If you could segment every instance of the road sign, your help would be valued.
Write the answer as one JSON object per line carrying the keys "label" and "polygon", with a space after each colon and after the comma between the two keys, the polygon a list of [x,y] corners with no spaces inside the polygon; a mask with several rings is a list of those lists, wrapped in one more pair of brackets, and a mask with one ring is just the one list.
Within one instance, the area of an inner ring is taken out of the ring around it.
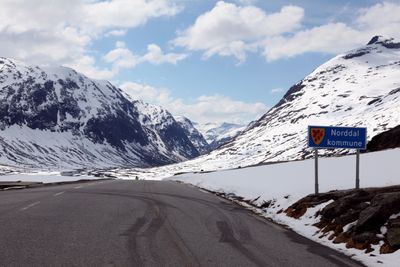
{"label": "road sign", "polygon": [[315,148],[325,148],[329,149],[340,148],[364,150],[366,149],[367,141],[366,142],[367,134],[367,129],[358,127],[341,127],[319,126],[308,126],[308,146]]}
{"label": "road sign", "polygon": [[318,173],[318,149],[321,148],[332,149],[336,148],[355,149],[357,150],[356,157],[356,188],[358,189],[360,185],[359,172],[360,154],[360,150],[365,150],[367,143],[367,129],[359,127],[342,127],[320,126],[308,126],[308,146],[315,149],[315,194],[319,194]]}

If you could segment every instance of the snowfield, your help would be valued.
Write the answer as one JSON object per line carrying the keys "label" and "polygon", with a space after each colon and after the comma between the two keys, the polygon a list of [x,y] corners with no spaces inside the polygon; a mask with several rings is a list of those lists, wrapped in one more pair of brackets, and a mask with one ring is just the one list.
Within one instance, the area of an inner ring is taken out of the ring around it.
{"label": "snowfield", "polygon": [[102,178],[91,176],[63,176],[59,174],[61,173],[55,172],[51,173],[32,173],[28,174],[28,173],[23,174],[1,175],[0,178],[0,182],[15,182],[19,181],[24,182],[38,182],[47,183],[68,182],[72,182],[80,180],[97,180]]}
{"label": "snowfield", "polygon": [[[260,214],[276,222],[286,225],[295,231],[308,238],[338,250],[370,266],[400,266],[400,250],[392,254],[380,254],[377,246],[373,252],[367,254],[363,251],[355,249],[347,249],[344,244],[334,244],[326,237],[320,238],[319,228],[311,225],[320,220],[313,215],[329,203],[324,203],[312,209],[308,209],[307,213],[299,219],[290,218],[284,213],[277,213],[282,209],[284,210],[301,198],[314,192],[314,160],[308,160],[283,163],[208,173],[189,173],[175,176],[165,179],[185,182],[209,190],[228,194],[231,193],[249,199],[260,198],[255,202],[259,204],[271,200],[275,203],[266,210],[255,210]],[[400,177],[397,164],[400,157],[400,148],[385,151],[361,154],[360,163],[360,181],[361,187],[379,187],[400,184]],[[324,192],[339,189],[349,189],[355,187],[355,155],[333,158],[319,158],[319,178],[320,192]]]}

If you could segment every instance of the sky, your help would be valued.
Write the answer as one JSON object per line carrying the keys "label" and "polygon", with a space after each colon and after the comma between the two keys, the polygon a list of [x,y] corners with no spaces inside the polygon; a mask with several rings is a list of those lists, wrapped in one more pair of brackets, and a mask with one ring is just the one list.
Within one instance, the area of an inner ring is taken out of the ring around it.
{"label": "sky", "polygon": [[277,103],[287,90],[323,63],[338,54],[364,45],[376,34],[400,39],[400,0],[392,1],[358,0],[347,1],[343,0],[328,1],[324,0],[226,0],[222,1],[204,0],[110,0],[106,1],[90,0],[0,0],[0,56],[12,58],[34,65],[64,65],[75,69],[91,78],[108,80],[128,93],[132,98],[163,106],[175,115],[185,116],[196,122],[229,122],[245,124],[258,118]]}

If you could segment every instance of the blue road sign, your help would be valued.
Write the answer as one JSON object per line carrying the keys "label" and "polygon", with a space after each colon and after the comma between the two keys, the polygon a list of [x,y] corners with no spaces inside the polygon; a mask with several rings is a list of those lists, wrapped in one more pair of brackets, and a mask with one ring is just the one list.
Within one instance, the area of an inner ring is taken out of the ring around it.
{"label": "blue road sign", "polygon": [[308,126],[308,146],[315,148],[325,148],[332,149],[337,148],[358,149],[362,150],[366,149],[367,141],[366,143],[367,133],[367,128],[349,127],[341,127],[319,126]]}

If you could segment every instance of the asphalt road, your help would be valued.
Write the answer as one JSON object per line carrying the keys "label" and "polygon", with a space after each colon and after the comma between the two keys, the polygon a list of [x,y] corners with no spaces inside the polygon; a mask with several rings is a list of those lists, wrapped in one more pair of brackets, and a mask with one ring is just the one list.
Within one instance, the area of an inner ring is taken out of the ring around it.
{"label": "asphalt road", "polygon": [[0,192],[0,266],[191,266],[361,266],[357,262],[259,217],[247,210],[227,201],[189,186],[172,182],[132,181],[111,180],[87,183]]}

